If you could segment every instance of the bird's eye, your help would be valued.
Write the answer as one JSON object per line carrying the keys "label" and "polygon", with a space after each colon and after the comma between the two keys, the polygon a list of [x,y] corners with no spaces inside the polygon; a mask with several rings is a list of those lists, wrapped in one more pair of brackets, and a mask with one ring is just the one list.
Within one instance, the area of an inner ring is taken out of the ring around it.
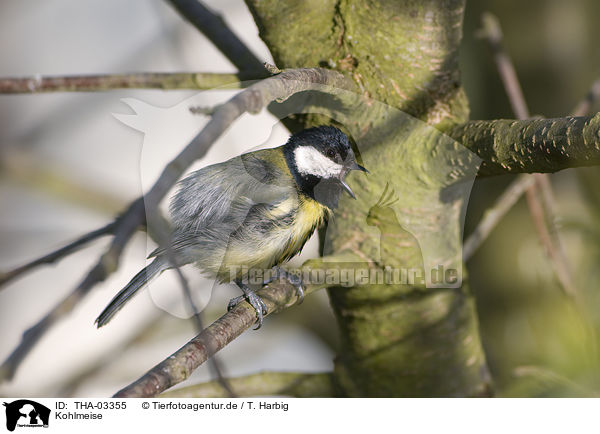
{"label": "bird's eye", "polygon": [[332,149],[328,149],[326,152],[327,157],[331,159],[333,159],[334,158],[336,154],[334,150]]}

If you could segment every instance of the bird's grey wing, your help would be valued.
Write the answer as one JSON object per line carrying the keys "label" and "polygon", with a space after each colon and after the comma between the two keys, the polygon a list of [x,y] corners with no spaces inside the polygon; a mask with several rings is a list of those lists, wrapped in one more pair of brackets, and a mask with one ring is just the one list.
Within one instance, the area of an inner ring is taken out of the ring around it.
{"label": "bird's grey wing", "polygon": [[282,178],[280,169],[273,165],[259,159],[242,159],[238,157],[225,162],[203,168],[193,173],[180,182],[180,188],[170,204],[170,211],[174,227],[179,228],[191,225],[200,227],[209,225],[214,222],[220,221],[232,212],[241,213],[256,203],[270,203],[286,193],[287,189],[283,186],[277,185],[274,181]]}
{"label": "bird's grey wing", "polygon": [[[277,167],[262,159],[250,157],[246,154],[245,158],[238,157],[221,163],[203,168],[191,174],[180,182],[178,191],[172,200],[170,206],[173,228],[172,246],[175,252],[183,253],[197,244],[199,235],[207,244],[214,240],[216,244],[221,237],[230,235],[224,232],[235,230],[243,223],[252,207],[258,204],[275,204],[284,200],[289,196],[292,180]],[[155,256],[165,251],[159,247],[149,256]],[[209,244],[203,248],[212,248]]]}

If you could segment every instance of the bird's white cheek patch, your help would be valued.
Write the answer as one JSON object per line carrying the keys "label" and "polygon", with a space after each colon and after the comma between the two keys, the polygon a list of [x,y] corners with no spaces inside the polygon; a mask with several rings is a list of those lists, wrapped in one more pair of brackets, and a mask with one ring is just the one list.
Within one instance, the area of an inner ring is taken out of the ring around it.
{"label": "bird's white cheek patch", "polygon": [[298,170],[301,174],[308,175],[312,175],[323,178],[328,178],[337,177],[343,169],[343,166],[333,161],[322,154],[314,148],[309,146],[300,146],[294,150],[295,161]]}

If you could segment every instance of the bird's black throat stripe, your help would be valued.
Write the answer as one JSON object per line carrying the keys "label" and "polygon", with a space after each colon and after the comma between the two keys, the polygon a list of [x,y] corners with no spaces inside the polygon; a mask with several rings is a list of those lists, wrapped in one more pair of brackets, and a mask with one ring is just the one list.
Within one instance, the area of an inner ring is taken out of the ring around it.
{"label": "bird's black throat stripe", "polygon": [[336,209],[342,189],[338,181],[333,179],[325,179],[309,174],[302,174],[298,171],[293,154],[294,148],[286,146],[283,151],[287,165],[288,165],[300,192],[311,199],[316,201],[326,206],[330,209]]}

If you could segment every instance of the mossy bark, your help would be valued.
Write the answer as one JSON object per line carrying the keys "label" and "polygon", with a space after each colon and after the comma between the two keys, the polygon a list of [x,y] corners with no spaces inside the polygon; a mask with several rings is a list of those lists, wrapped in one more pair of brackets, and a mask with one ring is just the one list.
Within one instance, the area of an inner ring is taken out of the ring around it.
{"label": "mossy bark", "polygon": [[[396,0],[392,1],[346,0],[246,0],[262,36],[279,68],[323,66],[343,72],[353,80],[357,90],[367,101],[371,99],[395,108],[442,131],[448,131],[468,119],[468,104],[460,82],[457,59],[465,0]],[[342,394],[348,396],[476,396],[489,394],[490,384],[478,330],[476,311],[466,283],[462,287],[426,289],[422,286],[398,285],[367,285],[329,289],[330,299],[339,323],[342,345],[335,364],[334,377]],[[371,131],[377,131],[377,140],[361,150],[371,172],[379,174],[366,181],[351,177],[361,206],[349,206],[349,201],[343,200],[328,233],[327,254],[350,250],[379,267],[422,264],[422,253],[410,234],[391,223],[379,224],[378,236],[372,237],[374,217],[365,219],[364,211],[377,200],[377,196],[385,187],[385,179],[393,179],[402,168],[401,160],[408,153],[398,151],[397,130],[388,117],[367,113],[355,120],[351,129],[368,138]],[[425,172],[435,166],[434,135],[425,133],[410,136],[407,145],[424,152],[414,152],[412,168],[417,167],[423,172],[412,175],[423,180],[433,175]],[[421,200],[407,190],[402,192],[401,206],[412,207]],[[304,120],[306,126],[323,122],[321,116],[307,116]],[[373,259],[374,251],[380,252],[381,258]]]}
{"label": "mossy bark", "polygon": [[600,165],[600,113],[590,117],[570,117],[549,119],[472,121],[456,126],[449,134],[484,160],[479,175],[491,175],[509,173],[555,172],[566,168],[596,165]]}

